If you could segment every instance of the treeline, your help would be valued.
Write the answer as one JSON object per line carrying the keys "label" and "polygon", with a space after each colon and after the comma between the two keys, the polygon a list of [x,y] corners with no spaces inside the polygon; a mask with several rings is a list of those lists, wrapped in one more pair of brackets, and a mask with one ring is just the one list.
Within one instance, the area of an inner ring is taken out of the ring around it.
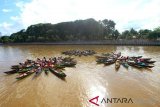
{"label": "treeline", "polygon": [[127,30],[121,33],[115,28],[116,23],[112,20],[105,19],[103,20],[97,21],[91,18],[89,19],[83,20],[79,20],[68,22],[64,22],[56,24],[52,24],[48,23],[42,24],[42,23],[29,26],[26,30],[24,29],[21,30],[8,36],[3,36],[0,38],[0,42],[5,43],[12,43],[31,42],[49,42],[68,41],[91,41],[96,40],[115,39],[147,39],[158,40],[156,39],[160,38],[160,27],[152,31],[147,29],[137,31],[133,29]]}

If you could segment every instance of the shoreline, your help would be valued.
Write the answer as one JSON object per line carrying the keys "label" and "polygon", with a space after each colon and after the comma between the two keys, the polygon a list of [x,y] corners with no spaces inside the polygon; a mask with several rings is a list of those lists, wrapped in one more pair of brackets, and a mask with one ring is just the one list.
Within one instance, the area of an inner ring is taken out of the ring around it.
{"label": "shoreline", "polygon": [[127,46],[127,45],[134,46],[160,46],[160,41],[156,40],[157,41],[141,40],[105,40],[101,41],[67,41],[63,42],[65,41],[61,42],[35,42],[19,43],[0,43],[0,45],[118,45],[122,46],[120,45],[124,46],[122,45]]}

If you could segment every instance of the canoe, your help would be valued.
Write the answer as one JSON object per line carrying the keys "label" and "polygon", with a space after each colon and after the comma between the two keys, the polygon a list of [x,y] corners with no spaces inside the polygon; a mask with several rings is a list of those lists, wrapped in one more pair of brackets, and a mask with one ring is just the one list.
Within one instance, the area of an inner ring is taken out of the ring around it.
{"label": "canoe", "polygon": [[142,62],[138,63],[136,63],[136,64],[145,68],[146,66],[146,68],[150,68],[154,67],[153,63],[151,66],[151,64],[147,64]]}
{"label": "canoe", "polygon": [[120,67],[120,60],[116,60],[115,64],[115,68],[118,70]]}
{"label": "canoe", "polygon": [[143,57],[141,56],[131,56],[133,57],[128,57],[132,59],[138,59]]}
{"label": "canoe", "polygon": [[108,59],[98,59],[96,60],[97,64],[100,64],[108,61]]}
{"label": "canoe", "polygon": [[44,69],[45,74],[48,75],[48,70],[50,69]]}
{"label": "canoe", "polygon": [[128,62],[129,65],[137,68],[144,68],[142,66],[138,65],[134,62],[130,62],[132,61]]}
{"label": "canoe", "polygon": [[13,74],[19,72],[16,70],[10,70],[12,71],[7,71],[3,73],[9,74]]}
{"label": "canoe", "polygon": [[19,66],[12,66],[11,69],[19,69],[21,67]]}
{"label": "canoe", "polygon": [[146,65],[145,67],[149,68],[153,68],[155,66],[153,65]]}
{"label": "canoe", "polygon": [[56,69],[49,68],[50,71],[58,77],[61,78],[65,78],[66,76],[66,74],[64,72],[55,70]]}
{"label": "canoe", "polygon": [[21,69],[25,69],[32,68],[34,66],[32,65],[29,65],[25,66],[12,66],[11,69],[18,69],[16,70]]}
{"label": "canoe", "polygon": [[73,67],[77,64],[73,62],[64,62],[60,64],[62,66],[69,67]]}
{"label": "canoe", "polygon": [[138,58],[141,60],[147,61],[153,59],[151,58]]}
{"label": "canoe", "polygon": [[73,61],[75,59],[71,57],[66,57],[62,59],[64,60],[62,61]]}
{"label": "canoe", "polygon": [[17,77],[15,78],[19,80],[24,78],[30,75],[36,71],[31,70],[33,71],[29,71],[25,73],[21,74]]}
{"label": "canoe", "polygon": [[19,65],[12,65],[11,68],[19,68]]}
{"label": "canoe", "polygon": [[152,64],[156,62],[157,61],[153,61],[148,60],[144,61],[141,61],[145,63]]}
{"label": "canoe", "polygon": [[31,68],[27,68],[25,69],[26,68],[19,70],[18,73],[24,73],[31,70]]}
{"label": "canoe", "polygon": [[66,67],[59,64],[56,64],[54,67],[54,69],[62,69]]}
{"label": "canoe", "polygon": [[122,63],[123,67],[128,68],[129,66],[127,62],[122,62],[121,65]]}
{"label": "canoe", "polygon": [[130,66],[132,66],[138,68],[143,68],[143,66],[138,65],[134,64]]}
{"label": "canoe", "polygon": [[105,60],[104,65],[109,65],[115,63],[116,59],[110,59],[106,61]]}
{"label": "canoe", "polygon": [[40,68],[41,69],[37,69],[35,73],[35,77],[40,75],[42,73],[42,69]]}

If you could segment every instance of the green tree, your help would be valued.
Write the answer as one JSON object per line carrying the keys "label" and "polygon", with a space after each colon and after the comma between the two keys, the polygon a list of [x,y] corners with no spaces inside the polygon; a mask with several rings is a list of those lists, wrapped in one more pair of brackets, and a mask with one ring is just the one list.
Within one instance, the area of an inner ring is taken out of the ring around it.
{"label": "green tree", "polygon": [[152,32],[149,33],[148,38],[148,39],[155,40],[159,39],[160,37],[160,27],[155,28]]}
{"label": "green tree", "polygon": [[131,37],[130,31],[128,30],[124,30],[126,31],[122,32],[121,39],[130,39]]}
{"label": "green tree", "polygon": [[106,39],[112,37],[110,38],[114,38],[114,34],[115,28],[116,23],[114,21],[106,19],[104,19],[103,21],[102,19],[102,24],[104,27],[104,34]]}
{"label": "green tree", "polygon": [[2,36],[0,40],[1,40],[2,43],[8,43],[12,42],[12,41],[9,36]]}
{"label": "green tree", "polygon": [[139,38],[146,39],[148,38],[149,34],[150,32],[151,34],[151,30],[146,29],[143,29],[139,30],[138,34],[139,32]]}
{"label": "green tree", "polygon": [[117,30],[114,31],[114,37],[113,35],[114,39],[118,39],[120,35],[119,31]]}

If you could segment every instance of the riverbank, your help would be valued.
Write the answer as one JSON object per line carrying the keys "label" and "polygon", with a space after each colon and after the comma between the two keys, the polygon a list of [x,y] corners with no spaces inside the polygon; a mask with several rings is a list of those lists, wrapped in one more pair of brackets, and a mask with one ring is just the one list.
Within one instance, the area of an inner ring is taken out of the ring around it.
{"label": "riverbank", "polygon": [[125,45],[140,46],[160,46],[160,41],[156,40],[151,40],[153,41],[149,40],[105,40],[101,41],[71,41],[55,42],[37,42],[21,43],[4,43],[6,44],[0,43],[0,45]]}

